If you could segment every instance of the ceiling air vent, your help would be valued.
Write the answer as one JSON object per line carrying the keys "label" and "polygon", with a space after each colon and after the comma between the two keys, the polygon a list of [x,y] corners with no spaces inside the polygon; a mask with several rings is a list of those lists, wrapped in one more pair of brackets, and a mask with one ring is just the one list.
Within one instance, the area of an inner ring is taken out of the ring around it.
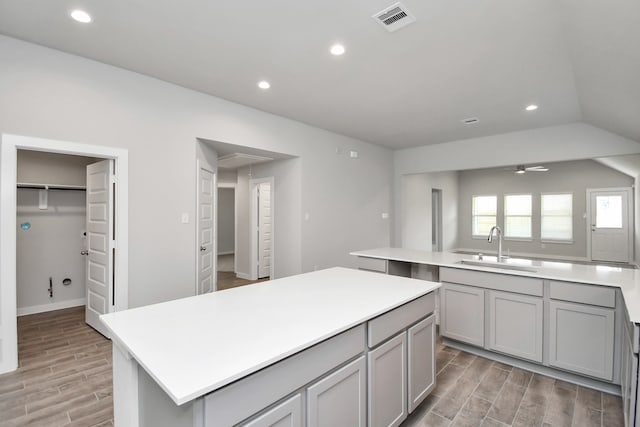
{"label": "ceiling air vent", "polygon": [[415,16],[402,4],[398,2],[373,15],[372,18],[378,22],[390,32],[393,32],[404,27],[409,24],[416,21]]}
{"label": "ceiling air vent", "polygon": [[462,123],[466,125],[475,124],[479,123],[479,119],[476,117],[471,117],[469,118],[468,118],[461,120]]}

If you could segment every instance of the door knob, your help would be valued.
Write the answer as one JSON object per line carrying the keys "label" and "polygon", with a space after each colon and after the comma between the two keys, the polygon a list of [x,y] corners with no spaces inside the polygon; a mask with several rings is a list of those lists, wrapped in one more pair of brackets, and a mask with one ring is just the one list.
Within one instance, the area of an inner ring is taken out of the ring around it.
{"label": "door knob", "polygon": [[201,252],[206,251],[206,247],[204,246],[200,246],[200,250]]}
{"label": "door knob", "polygon": [[89,253],[89,251],[88,250],[84,250],[79,253],[82,255],[88,255]]}

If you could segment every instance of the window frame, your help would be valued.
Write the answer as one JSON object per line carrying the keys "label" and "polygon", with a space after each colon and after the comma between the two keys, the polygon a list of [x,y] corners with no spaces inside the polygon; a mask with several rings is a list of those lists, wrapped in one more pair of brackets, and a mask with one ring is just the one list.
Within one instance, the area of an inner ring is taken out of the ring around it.
{"label": "window frame", "polygon": [[498,205],[499,195],[494,193],[492,194],[472,194],[471,199],[471,235],[472,239],[487,239],[488,233],[486,235],[480,234],[474,234],[474,220],[476,216],[487,216],[485,215],[475,215],[474,210],[474,199],[477,197],[495,197],[495,220],[496,226],[498,223]]}
{"label": "window frame", "polygon": [[[540,239],[541,243],[562,244],[572,244],[575,242],[574,237],[574,226],[573,222],[574,200],[575,200],[573,191],[561,191],[559,192],[544,192],[540,193]],[[555,239],[546,237],[543,237],[543,220],[544,216],[543,209],[543,197],[546,195],[571,195],[571,214],[569,215],[571,226],[571,239]]]}
{"label": "window frame", "polygon": [[[530,242],[534,240],[533,236],[533,232],[534,196],[532,193],[503,193],[503,240],[513,241]],[[508,196],[530,196],[530,211],[529,215],[507,215],[507,204],[506,200]],[[507,235],[507,217],[521,217],[523,218],[528,217],[530,222],[529,235],[528,237],[512,236]]]}

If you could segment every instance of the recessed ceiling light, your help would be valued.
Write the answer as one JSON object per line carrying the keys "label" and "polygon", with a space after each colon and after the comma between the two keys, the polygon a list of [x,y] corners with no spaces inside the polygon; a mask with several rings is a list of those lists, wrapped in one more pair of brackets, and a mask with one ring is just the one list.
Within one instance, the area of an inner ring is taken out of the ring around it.
{"label": "recessed ceiling light", "polygon": [[538,106],[534,104],[530,104],[532,105],[529,105],[525,108],[527,112],[528,111],[533,111],[539,108],[538,107]]}
{"label": "recessed ceiling light", "polygon": [[339,56],[344,54],[345,52],[345,48],[343,45],[339,44],[334,44],[330,49],[331,54],[335,56]]}
{"label": "recessed ceiling light", "polygon": [[83,23],[90,23],[92,20],[91,16],[86,12],[82,10],[73,10],[70,14],[70,15],[75,21]]}
{"label": "recessed ceiling light", "polygon": [[265,90],[270,88],[271,86],[269,82],[263,80],[258,83],[258,87]]}

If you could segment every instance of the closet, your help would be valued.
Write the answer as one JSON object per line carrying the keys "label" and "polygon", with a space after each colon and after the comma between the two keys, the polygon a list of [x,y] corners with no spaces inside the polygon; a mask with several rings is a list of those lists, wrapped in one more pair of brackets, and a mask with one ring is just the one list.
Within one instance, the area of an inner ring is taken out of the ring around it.
{"label": "closet", "polygon": [[86,299],[86,234],[86,164],[95,163],[96,159],[78,156],[19,150],[17,166],[17,196],[16,267],[17,315],[24,315],[85,305]]}

